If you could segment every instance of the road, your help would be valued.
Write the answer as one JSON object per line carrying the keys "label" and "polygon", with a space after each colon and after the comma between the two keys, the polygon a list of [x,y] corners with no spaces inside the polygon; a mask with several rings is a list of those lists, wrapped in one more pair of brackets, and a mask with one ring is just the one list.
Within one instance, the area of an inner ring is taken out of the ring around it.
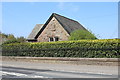
{"label": "road", "polygon": [[109,66],[87,65],[79,65],[69,64],[55,63],[51,63],[37,62],[33,62],[17,61],[2,61],[2,73],[1,71],[2,75],[2,78],[117,78],[118,76],[118,66]]}

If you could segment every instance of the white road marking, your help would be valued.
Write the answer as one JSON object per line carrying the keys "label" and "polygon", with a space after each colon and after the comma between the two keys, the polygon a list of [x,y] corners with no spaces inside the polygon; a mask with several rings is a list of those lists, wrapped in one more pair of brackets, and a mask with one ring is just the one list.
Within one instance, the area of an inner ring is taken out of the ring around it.
{"label": "white road marking", "polygon": [[42,76],[36,76],[35,74],[34,78],[45,78]]}
{"label": "white road marking", "polygon": [[6,74],[18,76],[27,76],[29,75],[19,73],[9,72],[3,72],[3,71],[1,72],[5,75]]}
{"label": "white road marking", "polygon": [[42,76],[32,74],[30,75],[24,74],[13,72],[8,72],[2,71],[2,75],[7,75],[5,74],[13,75],[25,78],[25,77],[36,78],[44,78],[46,77]]}

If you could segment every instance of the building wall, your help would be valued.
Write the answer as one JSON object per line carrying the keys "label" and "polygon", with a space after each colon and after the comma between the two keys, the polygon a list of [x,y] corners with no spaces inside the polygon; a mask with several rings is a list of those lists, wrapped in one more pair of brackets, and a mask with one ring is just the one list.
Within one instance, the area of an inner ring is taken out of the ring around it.
{"label": "building wall", "polygon": [[59,41],[64,41],[68,40],[69,35],[59,23],[56,19],[54,16],[43,31],[39,36],[37,39],[38,42],[48,42],[50,37],[58,37],[59,39]]}

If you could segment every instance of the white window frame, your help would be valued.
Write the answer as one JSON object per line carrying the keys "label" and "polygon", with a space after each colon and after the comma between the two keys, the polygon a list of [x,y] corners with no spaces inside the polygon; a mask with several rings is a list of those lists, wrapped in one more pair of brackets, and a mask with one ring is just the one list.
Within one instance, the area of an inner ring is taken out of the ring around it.
{"label": "white window frame", "polygon": [[[53,42],[54,40],[54,38],[53,37],[49,37],[49,42]],[[50,40],[50,38],[53,38],[53,41]]]}
{"label": "white window frame", "polygon": [[[49,37],[49,42],[55,42],[57,40],[55,39],[56,37]],[[53,41],[50,40],[50,38],[53,38]],[[58,38],[59,39],[59,38]],[[58,41],[59,41],[59,40]]]}

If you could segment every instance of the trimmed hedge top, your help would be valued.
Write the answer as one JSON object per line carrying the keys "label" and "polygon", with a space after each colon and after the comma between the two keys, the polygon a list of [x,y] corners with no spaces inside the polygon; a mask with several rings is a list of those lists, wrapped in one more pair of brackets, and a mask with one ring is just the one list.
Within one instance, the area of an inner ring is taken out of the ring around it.
{"label": "trimmed hedge top", "polygon": [[[102,39],[100,40],[86,40],[70,41],[65,41],[49,42],[42,42],[26,43],[18,43],[6,44],[2,45],[3,49],[3,53],[4,57],[6,55],[10,56],[8,55],[13,55],[14,53],[14,56],[32,56],[49,57],[89,57],[87,58],[92,57],[118,57],[120,56],[119,53],[119,46],[118,44],[120,43],[119,39]],[[19,54],[19,55],[17,54],[18,52]]]}

